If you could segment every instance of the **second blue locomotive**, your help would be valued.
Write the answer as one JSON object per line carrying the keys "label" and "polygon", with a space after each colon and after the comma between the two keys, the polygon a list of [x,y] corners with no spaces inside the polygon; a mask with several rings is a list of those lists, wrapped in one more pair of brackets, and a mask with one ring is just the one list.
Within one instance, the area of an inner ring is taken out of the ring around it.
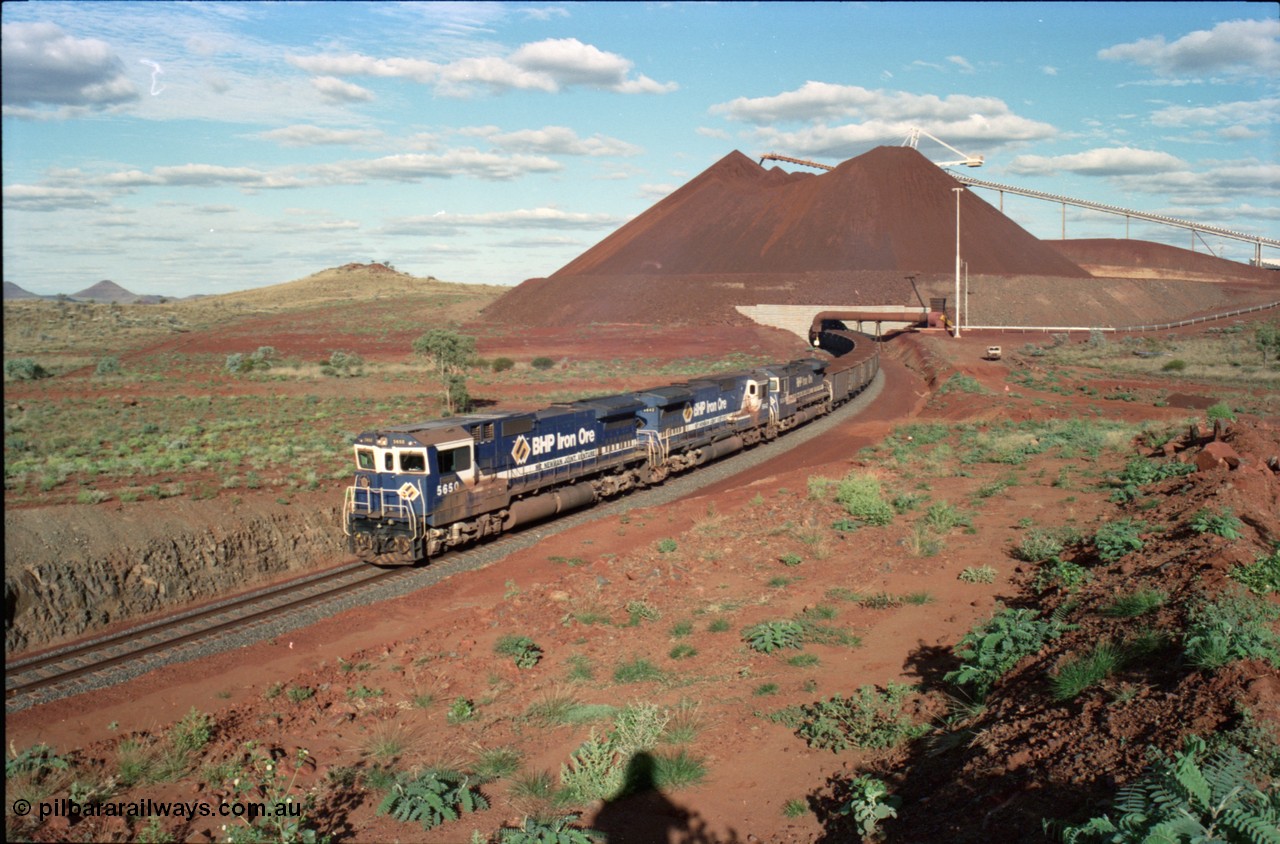
{"label": "second blue locomotive", "polygon": [[356,476],[344,500],[343,518],[349,549],[369,563],[416,563],[456,547],[647,485],[776,436],[830,410],[860,392],[874,378],[879,361],[872,347],[835,369],[829,361],[810,358],[626,394],[586,399],[528,412],[481,413],[366,431],[355,439]]}

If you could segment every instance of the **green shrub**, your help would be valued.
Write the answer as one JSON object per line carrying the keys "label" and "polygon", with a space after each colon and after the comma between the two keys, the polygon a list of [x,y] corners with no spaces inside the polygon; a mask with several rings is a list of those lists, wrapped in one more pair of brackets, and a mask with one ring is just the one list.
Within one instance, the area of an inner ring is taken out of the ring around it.
{"label": "green shrub", "polygon": [[1225,421],[1235,421],[1236,417],[1230,405],[1225,402],[1219,402],[1206,409],[1206,418],[1211,422],[1220,420]]}
{"label": "green shrub", "polygon": [[378,807],[378,814],[387,814],[399,821],[419,823],[425,829],[430,829],[448,821],[457,820],[461,814],[488,809],[488,801],[469,781],[467,776],[455,771],[429,770],[406,782],[396,782]]}
{"label": "green shrub", "polygon": [[579,821],[580,815],[575,812],[561,816],[552,818],[537,816],[527,816],[520,828],[505,828],[499,831],[497,840],[498,844],[591,844],[603,840],[603,834],[595,830],[576,827],[572,825]]}
{"label": "green shrub", "polygon": [[665,554],[674,552],[677,550],[678,546],[675,540],[670,538],[665,538],[658,541],[656,547],[659,553]]}
{"label": "green shrub", "polygon": [[1270,554],[1259,556],[1253,564],[1236,566],[1229,574],[1231,578],[1255,594],[1262,595],[1280,591],[1280,543],[1277,544]]}
{"label": "green shrub", "polygon": [[1042,563],[1061,554],[1064,549],[1063,543],[1052,532],[1039,529],[1032,529],[1024,536],[1015,549],[1014,556],[1020,560],[1033,563]]}
{"label": "green shrub", "polygon": [[519,668],[525,669],[535,667],[544,655],[541,649],[530,637],[509,634],[500,638],[494,647],[495,653],[512,657]]}
{"label": "green shrub", "polygon": [[112,356],[108,356],[97,361],[94,375],[100,377],[120,374],[121,369],[118,358]]}
{"label": "green shrub", "polygon": [[880,482],[874,476],[851,473],[839,482],[835,500],[846,508],[847,514],[857,521],[868,525],[883,526],[892,522],[894,515],[893,507],[882,497]]}
{"label": "green shrub", "polygon": [[858,828],[864,840],[869,841],[876,838],[878,824],[885,818],[897,818],[897,809],[901,804],[900,798],[889,794],[888,786],[881,780],[867,776],[861,776],[848,783],[848,797],[842,801],[836,813],[842,816],[851,816]]}
{"label": "green shrub", "polygon": [[1199,668],[1215,670],[1237,660],[1258,658],[1266,660],[1280,668],[1280,637],[1267,626],[1280,616],[1280,609],[1261,598],[1239,590],[1223,593],[1211,600],[1201,600],[1192,606],[1184,640],[1184,654],[1190,663]]}
{"label": "green shrub", "polygon": [[472,701],[464,697],[458,697],[452,703],[447,713],[447,721],[452,724],[462,723],[471,719],[475,716],[475,707]]}
{"label": "green shrub", "polygon": [[1128,461],[1125,468],[1120,474],[1109,479],[1110,485],[1114,488],[1110,498],[1114,502],[1121,503],[1136,499],[1140,493],[1140,488],[1172,477],[1179,477],[1196,472],[1195,464],[1169,460],[1161,461],[1137,457]]}
{"label": "green shrub", "polygon": [[938,389],[938,394],[943,395],[952,392],[960,392],[974,394],[983,394],[987,392],[976,379],[971,376],[955,373]]}
{"label": "green shrub", "polygon": [[5,374],[12,380],[36,380],[51,377],[52,374],[31,358],[16,358],[5,361]]}
{"label": "green shrub", "polygon": [[1037,619],[1037,613],[1028,609],[1005,608],[994,615],[991,619],[967,633],[954,648],[954,653],[961,661],[961,666],[945,675],[944,680],[959,687],[968,687],[976,699],[985,699],[997,681],[1025,657],[1037,653],[1047,641],[1058,637],[1065,628],[1058,621]]}
{"label": "green shrub", "polygon": [[1189,527],[1198,534],[1209,533],[1234,541],[1242,536],[1243,522],[1235,517],[1229,509],[1224,509],[1212,514],[1207,510],[1202,510],[1195,514],[1189,523]]}
{"label": "green shrub", "polygon": [[1068,844],[1087,844],[1091,842],[1134,844],[1149,842],[1280,842],[1280,791],[1264,792],[1250,781],[1250,759],[1233,746],[1210,752],[1202,738],[1188,735],[1182,750],[1174,753],[1170,761],[1153,748],[1147,751],[1152,764],[1140,779],[1120,788],[1114,803],[1115,821],[1108,815],[1100,815],[1083,824],[1064,828],[1061,839]]}
{"label": "green shrub", "polygon": [[1161,370],[1167,372],[1180,372],[1186,369],[1187,364],[1183,359],[1173,359],[1163,364]]}
{"label": "green shrub", "polygon": [[361,375],[364,362],[358,354],[343,351],[334,351],[327,362],[322,367],[323,374],[340,377],[346,376],[351,377]]}
{"label": "green shrub", "polygon": [[763,653],[769,653],[784,648],[802,648],[805,634],[804,626],[799,622],[791,620],[778,620],[757,624],[743,631],[744,640],[752,650]]}
{"label": "green shrub", "polygon": [[967,583],[992,583],[995,581],[997,574],[996,570],[990,566],[984,566],[980,567],[967,567],[959,574],[958,579]]}
{"label": "green shrub", "polygon": [[549,357],[542,356],[536,357],[529,363],[532,367],[538,370],[543,371],[549,370],[555,366],[555,361]]}
{"label": "green shrub", "polygon": [[1095,534],[1094,543],[1100,559],[1107,563],[1115,562],[1130,553],[1142,549],[1144,545],[1139,533],[1148,528],[1147,523],[1126,518],[1103,525]]}
{"label": "green shrub", "polygon": [[1057,557],[1052,557],[1041,566],[1033,581],[1033,588],[1038,592],[1043,592],[1055,586],[1066,592],[1072,592],[1080,585],[1092,579],[1092,573],[1085,567],[1072,561],[1065,561]]}
{"label": "green shrub", "polygon": [[497,357],[491,363],[491,370],[496,373],[510,370],[514,368],[515,363],[510,357]]}
{"label": "green shrub", "polygon": [[904,703],[914,690],[911,686],[891,683],[882,691],[873,686],[862,686],[851,698],[837,696],[800,707],[796,732],[809,746],[838,752],[851,746],[872,749],[893,747],[908,739],[920,736],[928,728],[914,724],[904,711]]}

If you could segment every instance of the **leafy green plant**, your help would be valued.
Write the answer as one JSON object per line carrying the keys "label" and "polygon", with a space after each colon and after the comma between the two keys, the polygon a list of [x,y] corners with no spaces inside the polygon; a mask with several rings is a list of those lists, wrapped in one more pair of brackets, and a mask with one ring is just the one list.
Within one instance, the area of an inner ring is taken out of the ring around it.
{"label": "leafy green plant", "polygon": [[897,817],[897,809],[901,804],[901,799],[890,794],[888,787],[882,780],[868,776],[861,776],[849,782],[847,796],[837,811],[838,815],[852,817],[865,841],[871,839],[877,835],[879,823],[885,819]]}
{"label": "leafy green plant", "polygon": [[1060,555],[1064,549],[1063,543],[1053,532],[1040,529],[1032,529],[1025,534],[1015,549],[1014,556],[1020,560],[1033,563],[1040,563]]}
{"label": "leafy green plant", "polygon": [[1138,497],[1141,487],[1161,481],[1171,477],[1180,477],[1197,471],[1194,464],[1168,460],[1161,461],[1140,457],[1136,457],[1128,461],[1123,471],[1117,476],[1111,479],[1110,483],[1114,488],[1111,497],[1112,502],[1123,502],[1132,500]]}
{"label": "leafy green plant", "polygon": [[1253,564],[1235,566],[1229,574],[1231,578],[1255,594],[1262,595],[1280,591],[1280,543],[1277,543],[1270,554],[1259,556]]}
{"label": "leafy green plant", "polygon": [[905,700],[915,691],[912,686],[890,683],[882,691],[871,685],[861,686],[855,694],[847,698],[838,695],[799,707],[796,733],[811,747],[841,751],[851,746],[871,749],[892,747],[923,734],[928,726],[914,724],[904,711]]}
{"label": "leafy green plant", "polygon": [[544,371],[551,369],[555,366],[555,361],[548,357],[540,356],[532,359],[530,364],[535,370]]}
{"label": "leafy green plant", "polygon": [[52,374],[32,358],[15,358],[5,361],[5,374],[12,380],[36,380],[53,376]]}
{"label": "leafy green plant", "polygon": [[958,575],[958,579],[967,583],[992,583],[996,580],[997,573],[995,569],[988,565],[980,567],[967,567]]}
{"label": "leafy green plant", "polygon": [[881,526],[891,523],[894,517],[894,511],[891,505],[885,501],[882,495],[880,482],[874,476],[852,472],[839,482],[835,499],[855,521],[868,525]]}
{"label": "leafy green plant", "polygon": [[800,565],[804,560],[798,555],[793,553],[789,553],[779,557],[779,562],[786,566],[792,567]]}
{"label": "leafy green plant", "polygon": [[446,716],[448,722],[452,724],[461,723],[472,719],[475,715],[475,707],[472,701],[464,697],[459,697],[454,700],[449,709]]}
{"label": "leafy green plant", "polygon": [[574,826],[580,819],[579,813],[571,813],[554,817],[526,817],[522,826],[518,828],[504,828],[498,832],[498,844],[591,844],[604,840],[604,835],[596,830]]}
{"label": "leafy green plant", "polygon": [[1198,534],[1210,533],[1233,541],[1239,539],[1242,535],[1241,531],[1243,527],[1242,521],[1233,515],[1229,509],[1224,509],[1215,513],[1205,510],[1198,511],[1190,520],[1189,527]]}
{"label": "leafy green plant", "polygon": [[445,770],[429,769],[408,782],[396,782],[378,807],[378,813],[388,815],[399,821],[418,823],[426,830],[447,822],[458,819],[462,813],[470,813],[488,808],[488,801],[470,781],[469,777],[459,772]]}
{"label": "leafy green plant", "polygon": [[1033,581],[1033,588],[1038,592],[1043,592],[1055,586],[1068,593],[1073,591],[1080,585],[1092,579],[1092,573],[1085,567],[1072,561],[1063,560],[1055,556],[1046,561],[1039,569]]}
{"label": "leafy green plant", "polygon": [[1184,654],[1190,663],[1199,668],[1215,670],[1237,660],[1258,658],[1266,660],[1280,668],[1280,637],[1267,626],[1280,616],[1280,609],[1259,597],[1238,590],[1219,595],[1211,600],[1202,600],[1193,605],[1188,614],[1189,620],[1183,644]]}
{"label": "leafy green plant", "polygon": [[656,620],[661,617],[661,613],[659,609],[651,603],[644,601],[629,601],[625,608],[629,618],[628,626],[638,626],[642,621],[651,620]]}
{"label": "leafy green plant", "polygon": [[675,540],[670,538],[665,538],[658,541],[656,547],[659,552],[665,554],[675,552],[678,546]]}
{"label": "leafy green plant", "polygon": [[803,646],[805,631],[802,623],[792,620],[777,620],[756,624],[743,631],[744,640],[752,650],[763,653],[769,653],[784,648],[799,648]]}
{"label": "leafy green plant", "polygon": [[534,668],[542,658],[543,652],[539,646],[529,637],[510,634],[500,638],[494,647],[495,653],[512,657],[517,667],[523,669]]}
{"label": "leafy green plant", "polygon": [[58,755],[52,747],[41,743],[27,748],[19,752],[10,744],[10,753],[6,758],[6,780],[22,776],[43,777],[55,771],[66,770],[69,766],[67,760]]}
{"label": "leafy green plant", "polygon": [[1127,518],[1105,524],[1095,533],[1094,542],[1099,558],[1105,562],[1114,562],[1132,552],[1140,550],[1145,546],[1140,533],[1148,527],[1146,523]]}
{"label": "leafy green plant", "polygon": [[1204,740],[1196,736],[1188,736],[1182,749],[1168,759],[1154,749],[1149,749],[1150,767],[1140,779],[1120,788],[1114,804],[1116,820],[1105,814],[1078,826],[1065,827],[1061,836],[1066,844],[1087,844],[1091,842],[1115,842],[1119,844],[1169,842],[1280,842],[1280,791],[1263,792],[1249,780],[1249,758],[1232,746],[1210,752]]}
{"label": "leafy green plant", "polygon": [[1225,402],[1219,402],[1206,409],[1206,417],[1210,422],[1219,421],[1235,421],[1236,419],[1234,412],[1230,405]]}
{"label": "leafy green plant", "polygon": [[240,775],[232,779],[231,789],[235,800],[243,804],[251,801],[265,807],[266,811],[255,818],[241,817],[241,823],[229,823],[225,828],[227,844],[257,844],[268,841],[293,842],[312,844],[321,840],[308,815],[315,807],[315,791],[304,790],[298,781],[301,773],[309,763],[309,752],[300,748],[292,760],[285,758],[278,759],[266,753],[254,741],[245,744],[249,757]]}
{"label": "leafy green plant", "polygon": [[944,680],[957,686],[969,688],[976,699],[985,699],[995,683],[1025,657],[1038,652],[1048,640],[1059,637],[1064,627],[1055,620],[1038,619],[1036,612],[1028,609],[1005,608],[994,615],[991,619],[967,633],[954,648],[955,655],[961,660],[961,666],[945,675]]}

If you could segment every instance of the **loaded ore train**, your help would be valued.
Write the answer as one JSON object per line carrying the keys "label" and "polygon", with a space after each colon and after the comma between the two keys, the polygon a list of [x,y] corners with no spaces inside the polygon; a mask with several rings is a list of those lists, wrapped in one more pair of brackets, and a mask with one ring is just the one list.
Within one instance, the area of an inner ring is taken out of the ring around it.
{"label": "loaded ore train", "polygon": [[418,563],[454,548],[651,484],[775,437],[828,412],[860,393],[874,379],[879,367],[878,347],[870,336],[827,325],[811,335],[812,342],[838,356],[831,360],[813,357],[629,393],[559,403],[537,411],[481,413],[369,430],[354,439],[356,474],[344,498],[343,525],[349,550],[365,561],[380,564]]}

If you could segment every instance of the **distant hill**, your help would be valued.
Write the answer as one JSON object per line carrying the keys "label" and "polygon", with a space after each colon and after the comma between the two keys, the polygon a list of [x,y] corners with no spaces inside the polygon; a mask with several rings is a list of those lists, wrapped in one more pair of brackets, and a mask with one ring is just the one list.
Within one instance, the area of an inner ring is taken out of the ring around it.
{"label": "distant hill", "polygon": [[3,281],[3,301],[27,299],[35,299],[46,298],[36,294],[32,293],[9,281]]}
{"label": "distant hill", "polygon": [[140,297],[117,284],[109,280],[103,280],[85,289],[71,295],[72,299],[104,303],[135,303]]}

